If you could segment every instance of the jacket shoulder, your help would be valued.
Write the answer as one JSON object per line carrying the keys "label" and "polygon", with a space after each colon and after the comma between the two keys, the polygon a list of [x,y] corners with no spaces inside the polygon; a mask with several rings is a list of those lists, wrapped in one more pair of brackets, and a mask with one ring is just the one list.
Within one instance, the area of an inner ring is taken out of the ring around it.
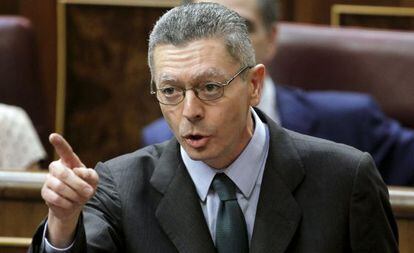
{"label": "jacket shoulder", "polygon": [[288,130],[286,130],[291,139],[296,149],[299,156],[302,161],[307,172],[318,176],[322,180],[329,178],[341,179],[341,180],[346,178],[340,176],[348,176],[350,180],[352,180],[360,166],[362,159],[367,159],[372,161],[372,166],[375,166],[370,155],[355,148],[350,146],[319,138],[301,134]]}
{"label": "jacket shoulder", "polygon": [[116,181],[122,182],[122,180],[128,180],[128,177],[139,176],[150,177],[160,157],[164,151],[166,146],[168,142],[163,142],[163,143],[152,145],[139,149],[134,152],[122,155],[109,160],[103,163],[98,163],[97,168],[98,169],[103,166],[106,167]]}

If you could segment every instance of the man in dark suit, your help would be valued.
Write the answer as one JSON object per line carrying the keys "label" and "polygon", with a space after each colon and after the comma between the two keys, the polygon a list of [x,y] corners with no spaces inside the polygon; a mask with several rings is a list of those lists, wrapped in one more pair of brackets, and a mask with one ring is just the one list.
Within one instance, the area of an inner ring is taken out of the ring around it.
{"label": "man in dark suit", "polygon": [[[322,138],[349,145],[370,153],[373,157],[378,168],[385,182],[390,185],[414,185],[414,131],[404,128],[396,121],[385,116],[371,97],[360,93],[332,92],[322,92],[318,91],[308,92],[299,89],[276,84],[272,81],[271,77],[267,76],[264,83],[263,94],[258,107],[283,127],[301,133]],[[277,6],[275,0],[212,0],[236,11],[247,20],[249,31],[256,55],[256,61],[260,63],[269,63],[275,56],[277,32],[276,28],[277,14]],[[172,138],[173,134],[165,120],[161,118],[144,128],[142,132],[142,142],[144,146],[165,141]]]}
{"label": "man in dark suit", "polygon": [[254,53],[244,20],[236,13],[218,4],[205,3],[177,7],[164,14],[154,27],[149,39],[149,61],[153,82],[151,88],[175,137],[167,142],[151,146],[97,165],[96,171],[86,168],[61,136],[51,135],[51,141],[61,159],[51,164],[50,173],[42,189],[42,195],[49,207],[48,220],[39,227],[30,250],[36,252],[54,252],[56,247],[74,252],[206,252],[232,253],[237,252],[337,252],[397,252],[397,229],[388,198],[387,189],[376,169],[370,155],[344,145],[296,133],[282,128],[260,111],[253,108],[260,100],[265,70],[264,65],[255,63]]}

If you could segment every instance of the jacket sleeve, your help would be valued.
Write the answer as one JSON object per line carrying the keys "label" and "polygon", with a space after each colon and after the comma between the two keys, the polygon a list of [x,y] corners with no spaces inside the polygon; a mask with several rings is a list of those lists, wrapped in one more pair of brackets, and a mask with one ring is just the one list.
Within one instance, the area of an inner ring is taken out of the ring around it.
{"label": "jacket sleeve", "polygon": [[69,245],[68,250],[62,251],[48,251],[47,248],[45,240],[45,231],[46,233],[47,219],[43,220],[37,229],[32,239],[32,242],[28,250],[28,253],[37,253],[60,252],[85,252],[80,249],[81,245],[85,243],[84,238],[83,219],[82,214],[77,225],[76,232],[74,242],[79,241],[77,242],[82,242],[83,239],[83,243],[73,243],[70,247]]}
{"label": "jacket sleeve", "polygon": [[[95,169],[99,175],[99,182],[97,190],[93,198],[85,205],[83,213],[83,225],[85,238],[80,241],[82,248],[87,245],[88,252],[125,252],[124,248],[122,228],[121,227],[121,205],[119,195],[117,191],[117,186],[109,169],[102,163],[98,163]],[[77,252],[85,252],[83,251],[74,251]]]}
{"label": "jacket sleeve", "polygon": [[379,174],[370,155],[364,152],[357,169],[353,184],[350,208],[350,236],[352,252],[366,252],[385,253],[398,252],[398,228],[390,206],[388,191]]}

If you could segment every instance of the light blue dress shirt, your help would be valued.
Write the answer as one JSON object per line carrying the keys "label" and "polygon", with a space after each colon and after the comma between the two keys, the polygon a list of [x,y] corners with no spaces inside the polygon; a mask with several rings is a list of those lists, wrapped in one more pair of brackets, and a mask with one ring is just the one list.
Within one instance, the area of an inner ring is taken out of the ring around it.
{"label": "light blue dress shirt", "polygon": [[239,205],[244,215],[247,227],[249,242],[249,246],[251,241],[258,202],[263,174],[269,148],[269,133],[267,125],[262,122],[254,110],[251,110],[255,123],[255,129],[251,140],[241,154],[231,165],[224,169],[218,170],[210,167],[202,161],[196,161],[191,159],[182,147],[180,150],[183,161],[195,185],[200,201],[201,207],[209,229],[212,238],[215,243],[215,230],[217,217],[220,201],[218,194],[213,191],[210,186],[216,173],[224,173],[237,185],[238,189],[236,194]]}

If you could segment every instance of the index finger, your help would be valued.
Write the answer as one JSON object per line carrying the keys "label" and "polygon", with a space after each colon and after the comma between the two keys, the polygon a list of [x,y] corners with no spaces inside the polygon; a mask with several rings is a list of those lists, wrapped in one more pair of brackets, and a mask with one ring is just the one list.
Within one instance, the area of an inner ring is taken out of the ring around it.
{"label": "index finger", "polygon": [[66,166],[70,168],[79,167],[85,167],[83,163],[80,160],[78,156],[74,153],[72,148],[66,140],[60,135],[56,133],[52,133],[49,137],[49,142],[53,145],[56,152],[59,156],[64,164]]}

